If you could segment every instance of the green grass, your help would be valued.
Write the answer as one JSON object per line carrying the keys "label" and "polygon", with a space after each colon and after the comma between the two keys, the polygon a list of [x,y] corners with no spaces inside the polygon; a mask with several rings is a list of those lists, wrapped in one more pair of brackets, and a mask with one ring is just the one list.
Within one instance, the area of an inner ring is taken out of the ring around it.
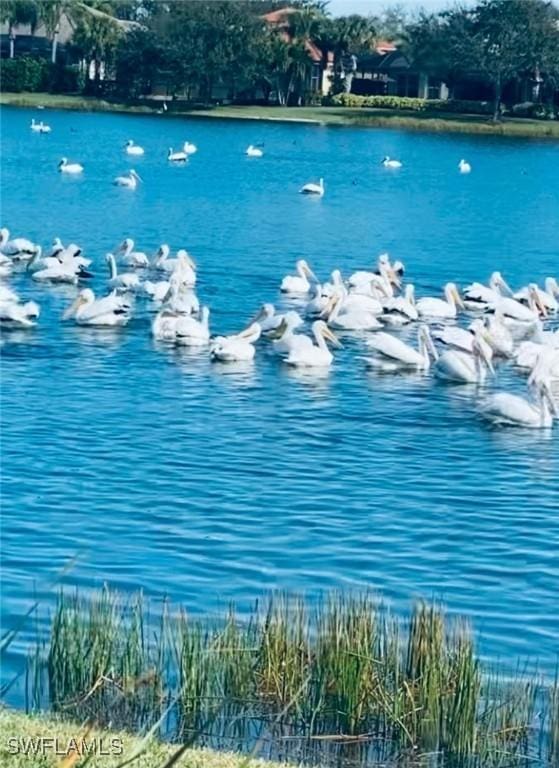
{"label": "green grass", "polygon": [[463,622],[448,619],[440,606],[417,603],[407,621],[397,622],[369,596],[330,595],[311,609],[303,599],[276,594],[240,622],[232,608],[224,619],[193,619],[183,612],[173,616],[166,605],[159,616],[150,616],[149,607],[140,596],[125,602],[116,594],[105,590],[86,601],[75,595],[60,594],[48,640],[30,653],[27,683],[29,710],[49,709],[58,716],[141,732],[149,729],[186,744],[241,749],[248,753],[266,744],[267,754],[296,761],[318,759],[324,767],[350,755],[360,765],[397,765],[406,756],[427,753],[434,755],[431,766],[466,766],[472,768],[527,766],[526,757],[538,751],[544,764],[551,765],[558,748],[558,687],[521,675],[509,680],[482,667],[476,655],[470,628]]}
{"label": "green grass", "polygon": [[[137,758],[130,764],[136,768],[165,768],[174,754],[178,751],[178,747],[153,738],[145,742],[139,737],[127,732],[94,728],[90,730],[82,723],[65,721],[52,717],[30,716],[12,710],[0,709],[0,765],[12,768],[78,768],[87,764],[88,768],[117,768],[137,754]],[[220,753],[208,750],[189,749],[173,764],[182,768],[279,768],[279,764],[245,757],[230,753]],[[92,744],[97,739],[98,753],[86,762],[87,758],[73,763],[68,761],[64,767],[62,754],[54,754],[54,745],[62,753],[72,744],[72,740]],[[40,740],[57,739],[56,745],[44,741],[41,755],[24,754],[24,745],[28,748],[33,742],[38,745]],[[113,753],[102,755],[101,751]]]}
{"label": "green grass", "polygon": [[[294,122],[305,122],[318,125],[371,127],[434,132],[453,132],[535,138],[559,139],[559,121],[549,121],[514,118],[508,118],[496,125],[483,116],[448,113],[424,114],[383,109],[336,107],[221,106],[210,108],[189,108],[171,104],[171,110],[161,117],[183,116],[206,118],[239,119]],[[145,114],[155,114],[156,108],[151,106],[120,103],[82,96],[24,93],[0,93],[0,104],[24,107],[44,106],[48,108],[71,109],[87,111],[109,111]]]}

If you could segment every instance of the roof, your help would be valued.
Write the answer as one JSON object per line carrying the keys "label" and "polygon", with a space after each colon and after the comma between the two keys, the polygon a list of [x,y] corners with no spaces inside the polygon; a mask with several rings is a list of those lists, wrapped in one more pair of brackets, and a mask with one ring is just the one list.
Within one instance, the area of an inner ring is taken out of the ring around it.
{"label": "roof", "polygon": [[[299,12],[298,8],[287,7],[272,11],[263,15],[262,19],[272,26],[280,27],[281,35],[286,42],[291,42],[292,38],[288,30],[289,22],[289,16]],[[323,61],[323,53],[311,39],[307,39],[304,44],[306,50],[313,62],[317,63]]]}

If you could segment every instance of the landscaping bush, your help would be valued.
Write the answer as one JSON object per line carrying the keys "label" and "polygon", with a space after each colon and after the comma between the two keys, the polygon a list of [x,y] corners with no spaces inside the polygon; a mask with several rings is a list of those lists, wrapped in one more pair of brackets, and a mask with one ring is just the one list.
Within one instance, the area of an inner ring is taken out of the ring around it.
{"label": "landscaping bush", "polygon": [[14,59],[3,60],[1,66],[1,80],[2,90],[12,92],[30,91],[35,92],[42,90],[44,88],[45,80],[48,76],[48,62],[25,56]]}
{"label": "landscaping bush", "polygon": [[450,112],[488,115],[492,114],[492,107],[491,102],[462,100],[429,100],[417,98],[379,95],[375,96],[364,96],[344,93],[324,98],[323,104],[331,106],[358,107],[364,107],[422,112]]}

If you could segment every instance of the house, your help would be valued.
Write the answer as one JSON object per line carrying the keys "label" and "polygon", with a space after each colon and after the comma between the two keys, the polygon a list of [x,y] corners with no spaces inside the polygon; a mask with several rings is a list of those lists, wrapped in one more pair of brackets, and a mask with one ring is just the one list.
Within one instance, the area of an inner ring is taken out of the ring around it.
{"label": "house", "polygon": [[405,55],[393,42],[379,41],[371,54],[359,57],[357,61],[357,68],[354,74],[352,85],[352,93],[363,95],[387,95],[407,97],[417,97],[427,99],[447,99],[449,95],[447,86],[439,79],[431,77],[412,65]]}
{"label": "house", "polygon": [[[308,84],[308,90],[314,94],[325,95],[329,93],[334,72],[334,57],[333,52],[324,53],[311,39],[307,39],[304,44],[312,64]],[[293,41],[290,18],[300,10],[291,6],[265,13],[261,18],[272,28],[277,30],[282,38],[288,43]]]}
{"label": "house", "polygon": [[[52,54],[52,40],[48,37],[46,27],[40,23],[34,30],[28,25],[17,25],[10,29],[9,24],[4,22],[0,26],[0,58],[28,55],[50,58]],[[64,54],[65,47],[69,42],[73,33],[73,29],[67,17],[63,14],[58,27],[57,42],[58,53]]]}

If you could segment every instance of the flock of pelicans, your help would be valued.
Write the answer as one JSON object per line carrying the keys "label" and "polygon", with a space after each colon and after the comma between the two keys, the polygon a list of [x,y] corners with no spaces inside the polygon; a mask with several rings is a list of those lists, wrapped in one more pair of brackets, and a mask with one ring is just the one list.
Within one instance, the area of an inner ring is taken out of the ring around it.
{"label": "flock of pelicans", "polygon": [[[253,360],[258,340],[263,338],[288,366],[310,370],[329,368],[334,360],[331,348],[342,346],[336,334],[358,332],[365,340],[367,352],[363,359],[367,367],[388,372],[433,370],[436,376],[448,382],[480,384],[494,375],[498,362],[508,360],[528,374],[528,398],[501,391],[487,397],[480,403],[480,413],[494,423],[531,427],[551,427],[559,412],[551,386],[559,380],[559,330],[544,330],[547,321],[559,312],[559,283],[553,276],[546,279],[543,288],[533,283],[513,291],[498,271],[492,274],[487,284],[473,283],[460,292],[454,283],[445,284],[441,296],[416,298],[413,284],[404,282],[404,265],[382,254],[370,271],[357,271],[344,280],[340,271],[334,269],[328,281],[319,281],[305,260],[297,261],[295,273],[285,276],[278,287],[283,294],[297,300],[298,310],[277,311],[273,304],[264,304],[252,322],[240,332],[227,336],[210,335],[210,311],[196,296],[197,267],[184,248],[172,255],[168,245],[161,245],[153,257],[136,250],[134,240],[127,238],[107,257],[107,294],[97,298],[90,287],[81,287],[62,317],[81,326],[126,326],[134,311],[134,298],[145,298],[155,315],[150,328],[155,339],[179,345],[208,348],[211,359],[227,363]],[[8,229],[0,229],[0,322],[3,327],[33,328],[41,311],[35,302],[22,300],[6,282],[14,273],[23,272],[38,283],[82,285],[92,277],[91,260],[83,256],[81,247],[55,240],[47,256],[40,246],[23,237],[11,239]],[[397,329],[417,323],[417,345],[404,342]],[[455,322],[460,314],[468,321],[466,329]],[[311,320],[310,334],[302,331],[306,319]]]}

